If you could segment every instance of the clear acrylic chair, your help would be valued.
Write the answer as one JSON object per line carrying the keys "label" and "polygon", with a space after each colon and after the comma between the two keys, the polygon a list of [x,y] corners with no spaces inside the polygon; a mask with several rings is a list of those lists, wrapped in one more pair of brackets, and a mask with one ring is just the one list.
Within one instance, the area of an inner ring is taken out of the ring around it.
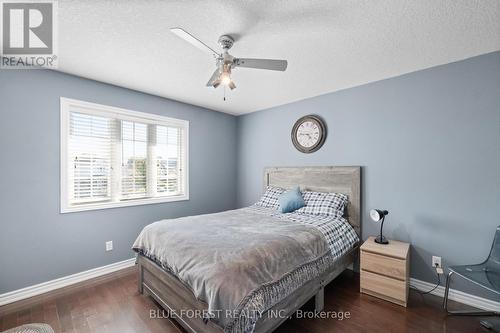
{"label": "clear acrylic chair", "polygon": [[447,278],[444,299],[444,308],[448,314],[457,315],[479,315],[483,316],[488,315],[500,315],[500,309],[497,311],[472,311],[462,310],[450,311],[448,308],[448,297],[451,280],[451,277],[455,274],[466,280],[486,289],[496,294],[500,295],[500,226],[497,226],[495,235],[489,256],[483,263],[472,265],[450,266]]}

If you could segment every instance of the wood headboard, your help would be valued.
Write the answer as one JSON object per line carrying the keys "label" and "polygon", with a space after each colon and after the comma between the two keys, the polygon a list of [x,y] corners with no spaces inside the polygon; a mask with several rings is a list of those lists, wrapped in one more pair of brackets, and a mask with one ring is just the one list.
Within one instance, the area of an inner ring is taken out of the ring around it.
{"label": "wood headboard", "polygon": [[324,167],[275,167],[265,168],[264,173],[264,189],[269,185],[280,187],[288,189],[298,185],[302,191],[306,190],[322,192],[333,192],[346,194],[350,200],[346,212],[346,217],[361,239],[361,221],[360,217],[361,203],[360,193],[361,177],[361,168],[358,166],[326,166]]}

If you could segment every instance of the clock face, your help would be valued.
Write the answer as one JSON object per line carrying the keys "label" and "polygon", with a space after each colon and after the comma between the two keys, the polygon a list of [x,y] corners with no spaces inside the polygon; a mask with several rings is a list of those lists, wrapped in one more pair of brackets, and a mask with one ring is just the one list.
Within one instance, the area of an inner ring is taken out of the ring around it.
{"label": "clock face", "polygon": [[326,133],[325,127],[323,122],[320,118],[311,115],[300,118],[295,124],[292,130],[292,141],[295,147],[300,151],[306,153],[310,153],[315,151],[319,149],[323,144],[325,139]]}
{"label": "clock face", "polygon": [[308,148],[312,147],[319,141],[320,137],[320,128],[315,122],[311,121],[305,121],[299,125],[298,129],[296,134],[298,143],[302,146]]}

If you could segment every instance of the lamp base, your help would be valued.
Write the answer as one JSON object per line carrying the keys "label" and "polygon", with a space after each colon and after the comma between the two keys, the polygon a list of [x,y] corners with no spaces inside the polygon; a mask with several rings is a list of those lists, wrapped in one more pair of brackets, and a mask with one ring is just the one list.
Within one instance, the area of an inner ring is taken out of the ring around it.
{"label": "lamp base", "polygon": [[376,237],[374,241],[379,244],[385,244],[383,245],[389,244],[389,241],[383,236],[380,235]]}

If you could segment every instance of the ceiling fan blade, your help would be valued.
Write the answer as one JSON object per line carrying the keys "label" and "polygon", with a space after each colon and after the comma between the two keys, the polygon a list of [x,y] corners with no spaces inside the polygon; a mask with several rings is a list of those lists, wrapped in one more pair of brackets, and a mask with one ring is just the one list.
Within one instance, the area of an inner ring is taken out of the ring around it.
{"label": "ceiling fan blade", "polygon": [[206,86],[213,86],[216,80],[217,81],[219,79],[220,75],[220,70],[218,69],[216,69],[211,77],[207,83]]}
{"label": "ceiling fan blade", "polygon": [[236,86],[234,82],[235,81],[231,81],[228,85],[228,87],[232,90],[236,88]]}
{"label": "ceiling fan blade", "polygon": [[201,50],[211,54],[215,57],[217,58],[219,56],[217,52],[201,41],[181,28],[171,28],[170,31],[175,34],[179,37],[185,40],[194,46]]}
{"label": "ceiling fan blade", "polygon": [[285,71],[287,67],[287,60],[263,59],[240,58],[236,58],[234,61],[234,66],[250,68],[262,69],[280,71]]}

